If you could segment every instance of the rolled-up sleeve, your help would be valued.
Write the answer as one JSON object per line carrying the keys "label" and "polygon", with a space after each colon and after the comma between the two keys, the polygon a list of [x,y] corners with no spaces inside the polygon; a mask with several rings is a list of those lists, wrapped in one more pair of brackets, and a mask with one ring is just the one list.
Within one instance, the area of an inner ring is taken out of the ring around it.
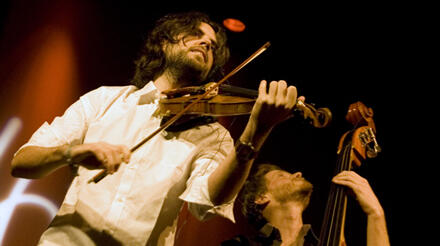
{"label": "rolled-up sleeve", "polygon": [[[233,141],[228,132],[224,128],[223,136],[220,137],[221,141],[211,144],[203,144],[203,154],[194,161],[191,175],[187,182],[187,187],[183,194],[179,198],[187,202],[188,202],[188,209],[194,216],[200,220],[205,220],[210,218],[215,215],[219,215],[230,220],[235,223],[235,220],[233,212],[233,207],[235,198],[228,202],[220,205],[215,206],[210,199],[208,188],[208,181],[209,177],[230,152],[233,150]],[[209,146],[214,146],[214,148],[210,148]]]}
{"label": "rolled-up sleeve", "polygon": [[91,98],[95,98],[100,94],[98,89],[94,91],[90,92],[83,96],[69,107],[62,116],[58,116],[49,124],[48,122],[44,122],[36,132],[31,137],[28,142],[19,148],[21,149],[28,146],[53,147],[68,144],[77,144],[82,142],[86,133],[90,118],[94,115],[96,110],[92,104]]}

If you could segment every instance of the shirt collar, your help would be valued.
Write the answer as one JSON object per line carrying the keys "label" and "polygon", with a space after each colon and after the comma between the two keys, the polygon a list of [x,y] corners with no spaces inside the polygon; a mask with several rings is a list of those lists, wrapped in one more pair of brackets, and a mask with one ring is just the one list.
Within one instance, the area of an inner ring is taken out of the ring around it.
{"label": "shirt collar", "polygon": [[138,97],[139,97],[138,104],[139,105],[154,103],[160,97],[160,93],[156,87],[153,81],[150,81],[142,88],[135,92]]}
{"label": "shirt collar", "polygon": [[[268,238],[272,236],[274,236],[278,239],[281,239],[279,233],[278,229],[277,229],[272,225],[270,223],[266,223],[259,231],[259,234],[261,237]],[[299,233],[299,237],[303,238],[308,234],[311,229],[311,225],[309,224],[303,224],[303,225]]]}

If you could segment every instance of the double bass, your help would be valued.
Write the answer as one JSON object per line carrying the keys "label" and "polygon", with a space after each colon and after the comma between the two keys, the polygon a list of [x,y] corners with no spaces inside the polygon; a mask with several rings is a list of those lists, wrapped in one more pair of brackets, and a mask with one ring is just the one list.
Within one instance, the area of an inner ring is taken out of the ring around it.
{"label": "double bass", "polygon": [[[381,149],[376,140],[376,128],[373,119],[373,110],[367,107],[361,102],[357,102],[350,105],[348,112],[345,118],[349,122],[354,126],[354,129],[343,134],[339,142],[337,153],[338,156],[335,171],[335,175],[343,171],[349,171],[356,167],[361,166],[363,160],[367,158],[375,158]],[[347,193],[345,187],[332,183],[331,185],[319,239],[319,246],[343,246],[347,245],[345,240],[344,233],[345,218],[347,206]]]}

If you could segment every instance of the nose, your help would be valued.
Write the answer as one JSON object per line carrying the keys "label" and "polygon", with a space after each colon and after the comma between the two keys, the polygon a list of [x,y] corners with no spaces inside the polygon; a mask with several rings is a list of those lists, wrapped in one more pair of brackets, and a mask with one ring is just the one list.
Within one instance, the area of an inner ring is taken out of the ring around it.
{"label": "nose", "polygon": [[302,177],[302,173],[300,172],[296,172],[292,174],[294,178],[298,178]]}

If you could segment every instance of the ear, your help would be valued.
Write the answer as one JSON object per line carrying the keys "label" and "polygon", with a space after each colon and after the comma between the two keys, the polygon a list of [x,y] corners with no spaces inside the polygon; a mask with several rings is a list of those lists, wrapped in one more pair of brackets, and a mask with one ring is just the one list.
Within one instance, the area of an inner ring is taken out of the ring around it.
{"label": "ear", "polygon": [[269,203],[270,201],[269,197],[265,194],[261,194],[263,195],[260,195],[256,197],[254,202],[259,205],[264,205]]}

